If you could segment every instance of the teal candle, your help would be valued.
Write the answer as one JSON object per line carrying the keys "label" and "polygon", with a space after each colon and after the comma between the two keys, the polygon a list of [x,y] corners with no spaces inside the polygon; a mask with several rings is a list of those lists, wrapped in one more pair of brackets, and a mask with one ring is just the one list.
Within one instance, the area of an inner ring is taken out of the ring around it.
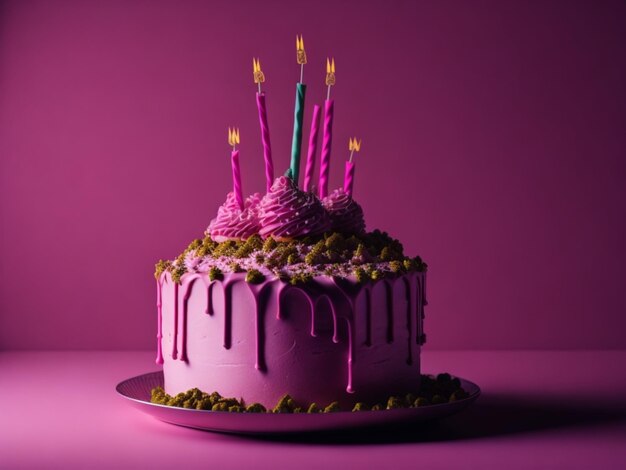
{"label": "teal candle", "polygon": [[306,89],[306,85],[297,82],[296,91],[295,107],[294,116],[294,126],[292,144],[290,171],[290,175],[297,187],[298,184],[301,152],[302,132],[303,117]]}

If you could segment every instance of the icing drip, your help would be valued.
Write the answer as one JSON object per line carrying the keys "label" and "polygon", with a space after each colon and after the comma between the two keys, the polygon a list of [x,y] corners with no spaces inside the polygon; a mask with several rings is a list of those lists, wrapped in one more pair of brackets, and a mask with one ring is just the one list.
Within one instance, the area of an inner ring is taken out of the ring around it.
{"label": "icing drip", "polygon": [[290,178],[282,176],[275,180],[269,192],[264,196],[259,205],[260,235],[264,238],[271,236],[277,239],[289,239],[311,235],[318,235],[330,229],[330,220],[320,201],[313,194],[304,192],[298,189]]}
{"label": "icing drip", "polygon": [[177,352],[178,332],[178,291],[179,285],[176,283],[174,283],[174,324],[173,341],[172,358],[176,360],[178,356]]}
{"label": "icing drip", "polygon": [[[302,287],[291,285],[277,279],[267,280],[259,284],[247,284],[255,303],[255,315],[256,355],[255,368],[261,372],[266,372],[264,319],[263,315],[266,310],[268,289],[269,284],[280,283],[276,291],[278,308],[276,320],[284,320],[285,316],[282,311],[282,301],[285,294],[292,289],[299,291],[307,300],[311,315],[310,335],[315,337],[316,310],[323,299],[327,301],[333,318],[333,343],[340,343],[338,328],[339,319],[345,321],[347,326],[348,365],[347,392],[354,393],[353,374],[353,367],[357,360],[355,340],[356,325],[359,319],[355,317],[355,307],[357,298],[362,292],[365,296],[366,345],[372,346],[372,303],[371,296],[372,284],[362,285],[346,279],[332,278],[334,283],[323,285],[314,280]],[[224,349],[230,349],[232,342],[232,282],[244,282],[244,273],[226,281],[216,280],[210,281],[206,273],[187,273],[181,280],[183,290],[182,315],[182,325],[180,329],[180,354],[178,354],[179,308],[179,284],[174,283],[173,341],[172,358],[187,362],[187,333],[188,301],[197,280],[201,280],[207,293],[207,301],[206,314],[214,315],[213,300],[214,284],[219,283],[223,289],[224,301]],[[397,279],[384,280],[388,315],[387,342],[393,342],[393,288],[396,282],[402,279],[405,289],[407,304],[408,351],[407,364],[413,364],[413,333],[417,344],[422,344],[422,336],[421,322],[423,318],[423,307],[425,302],[423,291],[425,276],[420,273],[412,273]],[[159,281],[157,302],[159,317],[162,322],[162,282],[170,281],[169,274],[165,272]],[[162,326],[159,326],[157,362],[161,346]],[[413,328],[414,317],[417,323]]]}
{"label": "icing drip", "polygon": [[385,280],[384,283],[386,291],[386,297],[388,317],[387,340],[388,343],[392,343],[394,338],[393,308],[393,284],[389,281]]}
{"label": "icing drip", "polygon": [[255,319],[256,343],[256,353],[255,368],[260,371],[265,372],[267,369],[264,354],[265,334],[263,326],[263,314],[265,311],[265,288],[267,287],[267,283],[263,283],[259,285],[247,284],[253,296],[255,307]]}
{"label": "icing drip", "polygon": [[365,231],[365,224],[363,211],[361,207],[352,197],[345,193],[343,189],[336,189],[327,197],[323,199],[323,204],[329,215],[332,226],[332,230],[344,233],[361,233]]}
{"label": "icing drip", "polygon": [[365,343],[368,347],[372,346],[371,336],[372,332],[371,297],[371,292],[369,288],[365,288],[366,302],[366,339]]}
{"label": "icing drip", "polygon": [[213,240],[217,242],[222,242],[230,239],[237,240],[244,240],[257,233],[260,229],[258,214],[258,209],[261,198],[257,192],[245,199],[243,211],[241,210],[233,192],[229,192],[225,202],[218,210],[217,217],[212,220],[207,230]]}
{"label": "icing drip", "polygon": [[406,295],[407,307],[407,317],[408,339],[408,346],[409,356],[408,354],[407,364],[413,364],[413,356],[412,352],[413,346],[412,335],[413,329],[412,325],[413,311],[413,290],[409,279],[405,278],[404,281]]}
{"label": "icing drip", "polygon": [[166,277],[163,275],[156,280],[157,284],[157,313],[158,317],[157,322],[158,323],[157,330],[157,351],[156,364],[163,364],[164,361],[162,351],[162,337],[163,339],[162,330],[162,280]]}

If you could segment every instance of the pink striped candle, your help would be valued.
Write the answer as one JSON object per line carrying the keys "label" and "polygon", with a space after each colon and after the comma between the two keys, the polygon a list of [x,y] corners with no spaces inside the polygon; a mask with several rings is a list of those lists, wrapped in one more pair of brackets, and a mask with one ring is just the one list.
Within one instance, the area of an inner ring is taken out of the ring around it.
{"label": "pink striped candle", "polygon": [[344,191],[347,195],[351,197],[353,192],[353,186],[355,170],[355,164],[350,161],[346,161],[345,167],[344,182]]}
{"label": "pink striped candle", "polygon": [[233,181],[233,190],[238,206],[242,211],[244,206],[243,197],[241,181],[241,175],[239,161],[239,150],[233,150],[231,154],[231,161]]}
{"label": "pink striped candle", "polygon": [[266,175],[266,189],[268,193],[273,183],[274,176],[274,172],[271,151],[271,147],[269,130],[267,118],[267,113],[265,101],[265,93],[260,93],[256,92],[256,98],[259,116],[264,155]]}
{"label": "pink striped candle", "polygon": [[321,109],[319,105],[314,105],[311,126],[307,158],[305,172],[303,189],[306,193],[311,190],[313,175],[315,164],[320,118],[320,113]]}
{"label": "pink striped candle", "polygon": [[321,200],[328,195],[328,185],[329,171],[332,137],[332,128],[334,112],[334,100],[325,100],[323,139],[320,167],[319,186],[319,196]]}

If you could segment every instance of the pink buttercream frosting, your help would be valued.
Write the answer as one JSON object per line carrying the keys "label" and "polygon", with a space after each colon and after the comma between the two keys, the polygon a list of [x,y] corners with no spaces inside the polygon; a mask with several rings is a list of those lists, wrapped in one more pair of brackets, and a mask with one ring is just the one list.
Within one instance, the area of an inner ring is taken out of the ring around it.
{"label": "pink buttercream frosting", "polygon": [[363,211],[361,207],[352,197],[348,195],[341,188],[335,190],[323,200],[323,204],[330,217],[333,231],[345,233],[362,233],[365,229],[365,224]]}
{"label": "pink buttercream frosting", "polygon": [[315,195],[299,190],[290,178],[282,176],[275,180],[269,192],[264,196],[259,205],[259,219],[261,227],[259,233],[264,238],[271,236],[277,239],[289,239],[311,235],[317,235],[329,230],[331,226],[329,216],[319,200]]}
{"label": "pink buttercream frosting", "polygon": [[217,217],[212,220],[207,230],[213,240],[217,242],[222,242],[228,240],[244,240],[259,232],[260,227],[258,210],[261,197],[259,193],[255,193],[246,198],[243,210],[240,209],[233,192],[229,192],[225,202],[218,210]]}

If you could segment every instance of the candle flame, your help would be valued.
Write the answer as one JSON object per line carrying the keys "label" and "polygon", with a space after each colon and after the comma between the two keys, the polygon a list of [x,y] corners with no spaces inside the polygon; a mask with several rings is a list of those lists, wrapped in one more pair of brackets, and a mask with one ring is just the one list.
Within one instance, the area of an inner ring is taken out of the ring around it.
{"label": "candle flame", "polygon": [[307,58],[306,53],[304,47],[304,43],[302,35],[296,37],[297,63],[303,65],[307,63]]}
{"label": "candle flame", "polygon": [[335,75],[335,62],[333,57],[331,61],[331,59],[327,58],[327,66],[326,80],[325,82],[328,87],[335,85],[336,80]]}
{"label": "candle flame", "polygon": [[240,143],[240,139],[239,128],[232,128],[232,130],[229,126],[228,131],[228,141],[229,145],[233,147],[233,148]]}
{"label": "candle flame", "polygon": [[357,138],[356,137],[354,138],[350,138],[349,141],[349,150],[352,152],[356,151],[357,152],[361,151],[360,150],[362,140],[360,138],[357,142]]}
{"label": "candle flame", "polygon": [[253,71],[254,83],[259,84],[264,82],[265,78],[263,73],[261,69],[260,62],[259,58],[253,58]]}

